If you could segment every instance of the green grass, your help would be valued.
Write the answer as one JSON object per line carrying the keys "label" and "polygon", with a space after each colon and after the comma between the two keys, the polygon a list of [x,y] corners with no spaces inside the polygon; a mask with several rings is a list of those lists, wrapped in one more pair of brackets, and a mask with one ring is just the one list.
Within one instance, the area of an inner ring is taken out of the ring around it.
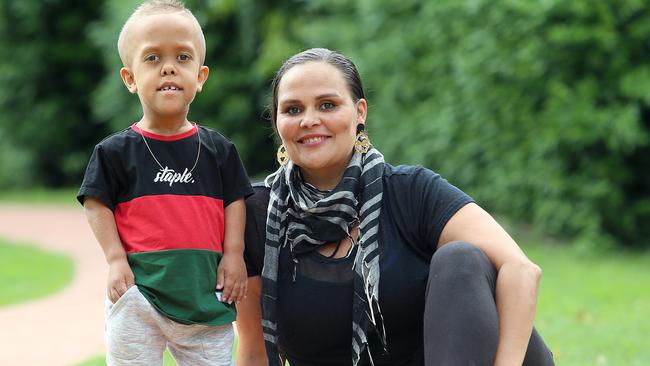
{"label": "green grass", "polygon": [[[541,244],[544,240],[527,235],[524,230],[520,241],[529,257],[542,267],[543,273],[536,322],[536,326],[553,352],[558,365],[650,365],[650,349],[647,338],[650,332],[650,253],[630,253],[618,249],[606,252],[591,253],[564,245],[550,244]],[[0,306],[48,295],[60,289],[72,279],[73,265],[69,258],[53,253],[48,253],[28,246],[16,245],[0,239]],[[75,204],[76,188],[56,191],[0,192],[0,202],[59,203]],[[78,365],[83,366],[104,365],[104,356],[99,356]],[[168,352],[165,357],[165,366],[176,365]],[[512,232],[522,231],[510,228]]]}
{"label": "green grass", "polygon": [[[567,366],[598,365],[613,365],[638,366],[650,364],[650,349],[647,338],[650,332],[650,253],[641,254],[618,251],[587,254],[566,246],[531,244],[524,242],[524,249],[528,256],[543,268],[543,275],[536,321],[537,328],[554,354],[557,365]],[[83,366],[96,366],[104,363],[84,363]]]}
{"label": "green grass", "polygon": [[45,296],[57,292],[72,280],[74,269],[72,260],[66,256],[57,253],[47,252],[31,246],[17,244],[0,238],[0,306],[21,302]]}
{"label": "green grass", "polygon": [[650,253],[630,253],[619,250],[594,254],[565,247],[532,245],[523,247],[529,257],[543,268],[543,274],[538,307],[536,326],[553,352],[558,365],[650,365],[650,349],[648,339],[650,332]]}
{"label": "green grass", "polygon": [[6,191],[0,191],[0,203],[27,203],[50,204],[65,204],[72,205],[77,204],[76,195],[78,188],[65,188],[56,190],[48,189],[14,190]]}
{"label": "green grass", "polygon": [[[105,356],[101,355],[85,361],[74,366],[105,366]],[[163,361],[163,366],[176,366],[176,363],[169,352],[170,351],[165,351]]]}
{"label": "green grass", "polygon": [[[76,365],[75,366],[105,366],[105,355],[100,355],[102,356],[97,356]],[[163,366],[175,366],[177,365],[170,352],[167,349],[164,354],[163,362]],[[233,346],[233,355],[236,354],[237,344],[237,338],[235,338]]]}

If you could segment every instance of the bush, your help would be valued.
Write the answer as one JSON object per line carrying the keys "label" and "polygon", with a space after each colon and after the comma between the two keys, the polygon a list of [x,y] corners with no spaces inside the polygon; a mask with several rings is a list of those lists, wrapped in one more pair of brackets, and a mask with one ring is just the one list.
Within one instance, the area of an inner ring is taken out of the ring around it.
{"label": "bush", "polygon": [[534,2],[519,0],[457,2],[452,0],[430,2],[377,0],[349,3],[332,0],[310,9],[321,20],[305,25],[305,43],[337,48],[353,58],[361,69],[370,96],[369,129],[372,138],[391,162],[419,163],[432,168],[475,197],[481,206],[532,222],[547,233],[576,235],[586,241],[640,244],[648,237],[650,214],[649,132],[650,74],[647,40],[650,36],[650,12],[641,0],[594,2],[586,0]]}

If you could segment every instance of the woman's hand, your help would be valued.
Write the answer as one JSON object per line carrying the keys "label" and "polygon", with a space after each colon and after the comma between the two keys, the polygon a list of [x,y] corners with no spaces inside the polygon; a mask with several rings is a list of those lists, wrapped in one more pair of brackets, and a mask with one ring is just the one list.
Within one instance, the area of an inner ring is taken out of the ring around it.
{"label": "woman's hand", "polygon": [[217,282],[216,289],[219,291],[223,290],[222,297],[222,301],[232,305],[233,302],[238,303],[247,297],[247,273],[243,257],[241,253],[236,252],[234,253],[224,253],[224,254],[219,264],[217,274]]}

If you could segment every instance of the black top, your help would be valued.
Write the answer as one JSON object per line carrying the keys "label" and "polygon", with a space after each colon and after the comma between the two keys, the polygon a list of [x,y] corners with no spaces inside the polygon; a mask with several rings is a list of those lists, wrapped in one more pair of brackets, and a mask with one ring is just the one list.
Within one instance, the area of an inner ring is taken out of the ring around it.
{"label": "black top", "polygon": [[[423,339],[422,330],[425,292],[430,259],[436,249],[440,233],[451,216],[472,199],[435,173],[422,167],[404,166],[394,167],[386,163],[384,171],[380,228],[381,238],[379,301],[385,324],[389,353],[384,353],[375,334],[369,333],[370,347],[375,365],[423,365]],[[355,252],[347,258],[330,259],[314,251],[299,258],[295,283],[293,279],[293,267],[287,248],[281,248],[279,261],[277,314],[279,347],[293,366],[322,365],[351,365],[353,278],[352,264]],[[250,277],[260,275],[263,265],[266,213],[269,196],[269,189],[256,186],[254,195],[247,199],[246,249],[245,254]],[[362,357],[362,365],[370,364]]]}
{"label": "black top", "polygon": [[87,196],[97,198],[113,211],[117,231],[140,292],[161,313],[172,320],[186,324],[222,325],[231,323],[236,317],[232,306],[220,302],[214,295],[218,263],[224,250],[225,224],[225,209],[230,203],[253,193],[248,177],[233,143],[219,133],[209,128],[196,126],[186,132],[171,136],[163,136],[142,131],[134,125],[108,137],[96,145],[87,167],[77,198],[82,205]]}
{"label": "black top", "polygon": [[[187,132],[171,136],[163,136],[140,130],[135,124],[109,136],[96,145],[87,167],[77,199],[82,205],[86,195],[92,196],[100,200],[113,211],[121,204],[148,196],[174,195],[185,196],[199,196],[222,200],[225,208],[233,201],[252,194],[252,190],[244,167],[233,143],[220,133],[210,128],[198,125]],[[201,144],[198,163],[197,158],[199,135]],[[160,169],[155,159],[168,169]],[[146,137],[149,151],[141,133]],[[190,171],[196,162],[195,170]]]}

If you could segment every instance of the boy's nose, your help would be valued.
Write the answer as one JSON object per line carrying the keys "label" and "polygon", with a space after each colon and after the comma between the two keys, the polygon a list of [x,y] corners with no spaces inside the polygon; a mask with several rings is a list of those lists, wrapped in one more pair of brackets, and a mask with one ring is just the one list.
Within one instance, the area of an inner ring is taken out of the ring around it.
{"label": "boy's nose", "polygon": [[170,64],[164,64],[161,70],[161,74],[164,76],[169,75],[175,75],[175,71],[174,67]]}

